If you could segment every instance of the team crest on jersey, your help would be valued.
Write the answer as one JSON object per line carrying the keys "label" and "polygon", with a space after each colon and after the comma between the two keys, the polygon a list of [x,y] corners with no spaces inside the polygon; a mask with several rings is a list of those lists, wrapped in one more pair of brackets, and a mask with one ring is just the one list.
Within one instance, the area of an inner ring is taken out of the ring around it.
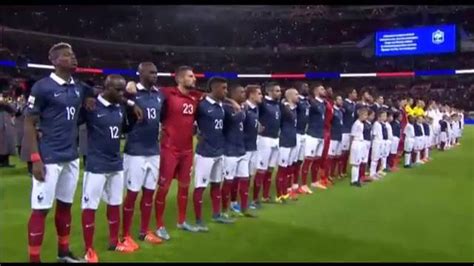
{"label": "team crest on jersey", "polygon": [[80,93],[78,89],[76,87],[75,89],[75,93],[78,98],[80,95]]}
{"label": "team crest on jersey", "polygon": [[44,198],[43,194],[41,193],[40,192],[37,196],[37,200],[38,202],[42,202]]}
{"label": "team crest on jersey", "polygon": [[33,108],[34,106],[35,101],[35,97],[31,95],[28,97],[28,102],[27,100],[28,106],[29,108]]}
{"label": "team crest on jersey", "polygon": [[121,111],[119,111],[120,118],[121,117],[123,117],[123,115]]}

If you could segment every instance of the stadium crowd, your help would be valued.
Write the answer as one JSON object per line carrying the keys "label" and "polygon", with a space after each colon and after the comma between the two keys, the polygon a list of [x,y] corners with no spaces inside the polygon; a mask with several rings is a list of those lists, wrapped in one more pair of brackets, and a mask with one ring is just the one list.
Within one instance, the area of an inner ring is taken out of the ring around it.
{"label": "stadium crowd", "polygon": [[[465,28],[467,32],[472,32],[474,12],[472,8],[454,9],[448,13],[409,13],[398,16],[380,14],[376,16],[361,16],[350,19],[343,19],[351,10],[344,10],[340,7],[330,6],[323,6],[324,16],[306,12],[306,7],[298,6],[303,11],[293,10],[291,6],[281,7],[262,7],[256,16],[241,6],[215,8],[190,6],[166,6],[154,7],[132,6],[104,6],[100,8],[62,5],[58,6],[35,6],[18,8],[14,6],[4,8],[0,22],[5,25],[55,34],[121,42],[132,42],[146,44],[161,44],[183,46],[253,47],[272,47],[284,46],[301,47],[345,43],[360,39],[382,28],[399,28],[416,25],[455,23]],[[113,13],[113,16],[102,16],[104,11]],[[278,8],[286,8],[285,12],[277,12]],[[74,23],[75,27],[69,27],[70,23]],[[61,20],[66,23],[56,23]],[[259,7],[253,7],[254,11]]]}

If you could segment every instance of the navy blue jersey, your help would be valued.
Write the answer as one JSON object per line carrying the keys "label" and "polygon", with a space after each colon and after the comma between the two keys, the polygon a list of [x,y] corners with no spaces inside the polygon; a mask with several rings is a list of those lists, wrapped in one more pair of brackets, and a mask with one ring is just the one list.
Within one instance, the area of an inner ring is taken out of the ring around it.
{"label": "navy blue jersey", "polygon": [[159,155],[159,142],[160,120],[161,112],[164,100],[164,96],[160,93],[158,89],[154,87],[150,90],[145,89],[140,83],[137,86],[137,94],[132,97],[137,106],[141,108],[143,112],[143,121],[138,123],[132,112],[127,112],[127,138],[124,151],[127,154],[135,156],[148,156]]}
{"label": "navy blue jersey", "polygon": [[86,171],[94,173],[108,173],[123,170],[123,163],[120,151],[120,138],[124,116],[123,111],[121,106],[112,104],[100,96],[99,97],[95,109],[90,112],[85,112],[85,119],[87,127],[87,143],[88,151],[86,159]]}
{"label": "navy blue jersey", "polygon": [[372,124],[370,122],[366,121],[364,121],[364,127],[363,132],[364,140],[366,141],[370,141],[372,140],[371,136]]}
{"label": "navy blue jersey", "polygon": [[45,164],[49,164],[72,161],[78,158],[77,140],[78,132],[77,122],[82,103],[87,93],[86,88],[75,83],[73,79],[68,83],[53,73],[51,75],[36,82],[32,88],[31,94],[28,100],[28,105],[26,113],[32,115],[39,115],[39,129],[42,133],[42,137],[38,140],[39,150],[42,160]]}
{"label": "navy blue jersey", "polygon": [[358,102],[357,104],[356,102],[355,108],[356,116],[358,116],[358,111],[363,108],[369,108],[369,105],[367,103],[363,102]]}
{"label": "navy blue jersey", "polygon": [[423,136],[422,125],[418,124],[419,123],[414,123],[414,127],[415,135],[416,137]]}
{"label": "navy blue jersey", "polygon": [[342,140],[343,126],[343,111],[339,108],[335,106],[334,105],[333,113],[333,117],[331,123],[331,130],[330,134],[331,140],[335,140],[340,141]]}
{"label": "navy blue jersey", "polygon": [[385,123],[381,123],[382,130],[382,134],[383,140],[388,140],[388,130]]}
{"label": "navy blue jersey", "polygon": [[297,112],[297,133],[302,135],[306,133],[306,130],[309,118],[309,111],[310,105],[309,101],[306,97],[300,96],[299,101],[296,108]]}
{"label": "navy blue jersey", "polygon": [[215,157],[222,156],[224,153],[225,138],[223,132],[223,126],[225,114],[222,105],[208,96],[198,104],[197,113],[197,122],[199,138],[199,141],[197,145],[196,152],[198,154],[205,157]]}
{"label": "navy blue jersey", "polygon": [[259,122],[264,128],[260,135],[266,137],[274,138],[278,138],[279,134],[281,116],[280,109],[280,102],[272,100],[270,97],[266,96],[263,100],[262,104],[259,105]]}
{"label": "navy blue jersey", "polygon": [[324,100],[320,99],[315,99],[310,101],[310,106],[308,126],[307,133],[310,136],[316,138],[323,138],[324,121],[324,117],[326,110],[326,106]]}
{"label": "navy blue jersey", "polygon": [[400,122],[398,120],[394,120],[389,124],[391,124],[392,130],[393,137],[394,136],[400,138],[401,133],[401,129]]}
{"label": "navy blue jersey", "polygon": [[246,114],[245,116],[244,125],[244,137],[245,147],[246,151],[256,151],[257,149],[256,143],[258,132],[258,130],[259,110],[257,106],[253,106],[251,103],[247,102],[247,105],[244,110]]}
{"label": "navy blue jersey", "polygon": [[443,132],[447,132],[448,123],[444,120],[440,120],[439,122],[440,126],[440,131]]}
{"label": "navy blue jersey", "polygon": [[377,117],[377,113],[379,109],[379,106],[375,104],[368,104],[368,108],[373,111],[376,115]]}
{"label": "navy blue jersey", "polygon": [[430,134],[430,127],[428,123],[424,123],[422,124],[423,126],[424,134],[425,136],[429,136]]}
{"label": "navy blue jersey", "polygon": [[377,103],[375,103],[371,105],[371,109],[377,114],[380,111],[388,111],[388,106],[384,105],[380,105]]}
{"label": "navy blue jersey", "polygon": [[281,108],[282,112],[281,125],[279,144],[282,147],[287,147],[291,148],[296,146],[297,122],[297,112],[296,107],[292,109],[288,106],[282,104]]}
{"label": "navy blue jersey", "polygon": [[352,101],[346,98],[343,103],[342,111],[343,113],[343,125],[342,132],[345,133],[350,133],[353,124],[357,118],[356,111],[356,104]]}
{"label": "navy blue jersey", "polygon": [[224,104],[223,106],[225,113],[223,133],[225,138],[225,146],[224,155],[232,157],[237,157],[245,155],[246,151],[245,147],[244,134],[244,129],[245,111],[235,112],[232,106],[228,104]]}

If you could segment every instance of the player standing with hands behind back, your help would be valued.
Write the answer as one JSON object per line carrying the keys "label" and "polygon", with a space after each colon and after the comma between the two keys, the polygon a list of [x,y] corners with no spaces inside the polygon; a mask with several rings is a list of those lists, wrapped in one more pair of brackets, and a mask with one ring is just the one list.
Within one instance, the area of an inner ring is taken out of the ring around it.
{"label": "player standing with hands behind back", "polygon": [[[25,132],[26,146],[31,147],[31,160],[33,164],[33,172],[31,200],[32,211],[28,225],[29,262],[40,262],[40,252],[44,236],[46,215],[56,199],[55,223],[58,237],[58,262],[81,262],[69,251],[69,238],[71,226],[71,209],[78,180],[79,170],[79,162],[76,138],[78,129],[77,124],[79,112],[86,96],[91,96],[92,92],[77,84],[71,76],[77,66],[77,61],[71,46],[66,43],[57,43],[49,51],[49,58],[56,70],[47,77],[42,79],[35,83],[28,101],[27,113],[25,120]],[[39,123],[42,134],[42,138],[37,141],[36,123]]]}
{"label": "player standing with hands behind back", "polygon": [[361,187],[361,181],[362,175],[360,170],[360,166],[363,162],[365,155],[366,151],[366,144],[364,138],[364,124],[368,117],[368,111],[366,107],[364,107],[358,110],[358,118],[353,124],[351,128],[350,161],[352,167],[351,172],[351,186]]}

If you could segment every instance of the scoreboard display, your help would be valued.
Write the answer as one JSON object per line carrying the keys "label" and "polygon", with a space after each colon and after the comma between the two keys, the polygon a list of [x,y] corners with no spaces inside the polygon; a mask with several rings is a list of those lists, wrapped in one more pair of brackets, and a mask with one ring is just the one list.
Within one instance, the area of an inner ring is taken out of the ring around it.
{"label": "scoreboard display", "polygon": [[441,25],[437,26],[431,26],[389,30],[376,32],[375,37],[375,55],[379,57],[390,56],[413,55],[448,53],[452,53],[456,52],[457,40],[456,25]]}

